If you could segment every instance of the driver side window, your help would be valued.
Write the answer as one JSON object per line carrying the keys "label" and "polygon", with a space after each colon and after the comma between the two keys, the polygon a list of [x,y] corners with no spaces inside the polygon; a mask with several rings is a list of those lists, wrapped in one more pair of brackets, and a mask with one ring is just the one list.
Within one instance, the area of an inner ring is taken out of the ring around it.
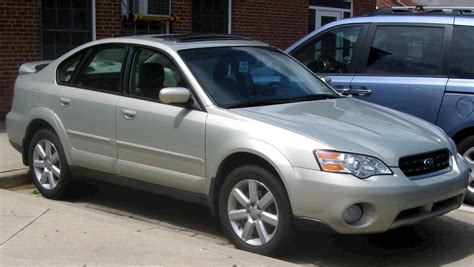
{"label": "driver side window", "polygon": [[305,44],[302,48],[298,49],[293,56],[315,73],[347,73],[354,54],[354,50],[362,28],[361,26],[353,26],[349,27],[339,28],[325,33],[321,36]]}

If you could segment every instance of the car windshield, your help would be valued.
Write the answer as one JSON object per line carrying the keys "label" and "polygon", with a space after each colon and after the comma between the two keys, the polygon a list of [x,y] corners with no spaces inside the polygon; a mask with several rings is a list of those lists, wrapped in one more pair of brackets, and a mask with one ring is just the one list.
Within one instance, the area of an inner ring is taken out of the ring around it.
{"label": "car windshield", "polygon": [[234,108],[251,106],[266,105],[335,98],[340,96],[313,74],[293,59],[276,49],[267,47],[221,47],[217,48],[210,48],[183,50],[178,52],[202,86],[217,105],[226,108]]}

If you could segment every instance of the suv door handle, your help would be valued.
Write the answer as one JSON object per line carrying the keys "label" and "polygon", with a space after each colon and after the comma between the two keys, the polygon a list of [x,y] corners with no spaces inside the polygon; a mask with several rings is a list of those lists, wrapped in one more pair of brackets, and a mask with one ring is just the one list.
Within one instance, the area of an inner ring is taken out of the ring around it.
{"label": "suv door handle", "polygon": [[364,87],[360,88],[352,88],[351,91],[350,89],[351,95],[364,96],[368,96],[372,94],[372,91],[369,89],[367,89]]}
{"label": "suv door handle", "polygon": [[368,89],[364,88],[337,88],[336,91],[343,95],[348,96],[368,96],[372,94],[372,91]]}
{"label": "suv door handle", "polygon": [[128,120],[132,120],[134,119],[136,115],[136,111],[128,109],[122,109],[122,113],[124,118]]}
{"label": "suv door handle", "polygon": [[335,89],[339,94],[347,96],[352,94],[350,94],[351,89],[349,88],[335,88]]}
{"label": "suv door handle", "polygon": [[70,98],[62,97],[60,97],[59,100],[61,106],[68,106],[70,104],[71,100]]}

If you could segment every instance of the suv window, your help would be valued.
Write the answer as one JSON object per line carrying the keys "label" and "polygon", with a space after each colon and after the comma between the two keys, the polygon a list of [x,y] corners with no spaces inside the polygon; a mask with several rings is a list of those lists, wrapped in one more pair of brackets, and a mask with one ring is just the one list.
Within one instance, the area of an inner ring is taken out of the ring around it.
{"label": "suv window", "polygon": [[451,67],[450,76],[454,78],[474,79],[474,27],[466,26],[455,26],[454,28],[452,42],[452,48]]}
{"label": "suv window", "polygon": [[293,55],[294,57],[304,64],[315,73],[344,73],[348,72],[348,67],[353,59],[354,49],[360,34],[362,26],[352,26],[350,27],[339,28],[325,33],[320,37],[314,40],[310,41],[301,48],[296,51]]}
{"label": "suv window", "polygon": [[152,50],[141,48],[139,48],[134,51],[128,94],[148,98],[155,100],[159,100],[159,93],[162,88],[169,87],[187,87],[187,83],[183,78],[175,64],[166,56],[161,53]]}
{"label": "suv window", "polygon": [[401,26],[378,26],[371,46],[367,64],[366,73],[371,74],[394,74],[417,75],[436,75],[440,60],[444,34],[444,28],[438,27],[423,27]]}
{"label": "suv window", "polygon": [[103,91],[119,92],[121,72],[126,48],[124,47],[117,47],[109,48],[111,47],[98,50],[91,56],[89,61],[85,65],[85,67],[77,79],[76,84],[81,87]]}
{"label": "suv window", "polygon": [[67,59],[60,64],[57,70],[57,83],[60,84],[66,84],[70,82],[78,66],[84,55],[84,53],[80,53],[80,54],[73,55],[73,56]]}

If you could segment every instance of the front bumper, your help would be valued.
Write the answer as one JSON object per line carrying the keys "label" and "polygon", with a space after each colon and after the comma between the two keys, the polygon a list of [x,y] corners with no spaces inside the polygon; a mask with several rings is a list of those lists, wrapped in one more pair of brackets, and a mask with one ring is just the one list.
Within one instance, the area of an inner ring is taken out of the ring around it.
{"label": "front bumper", "polygon": [[[405,225],[412,224],[433,217],[441,215],[457,208],[462,204],[469,178],[469,170],[464,162],[452,159],[452,170],[440,175],[418,180],[410,180],[397,168],[392,168],[394,175],[376,176],[361,180],[351,175],[331,173],[299,168],[293,168],[294,179],[286,179],[286,184],[290,198],[294,216],[299,219],[306,219],[324,223],[337,232],[350,234],[361,233],[371,233],[382,232]],[[346,223],[343,218],[344,211],[353,204],[361,204],[363,211],[362,219],[353,224]]]}

